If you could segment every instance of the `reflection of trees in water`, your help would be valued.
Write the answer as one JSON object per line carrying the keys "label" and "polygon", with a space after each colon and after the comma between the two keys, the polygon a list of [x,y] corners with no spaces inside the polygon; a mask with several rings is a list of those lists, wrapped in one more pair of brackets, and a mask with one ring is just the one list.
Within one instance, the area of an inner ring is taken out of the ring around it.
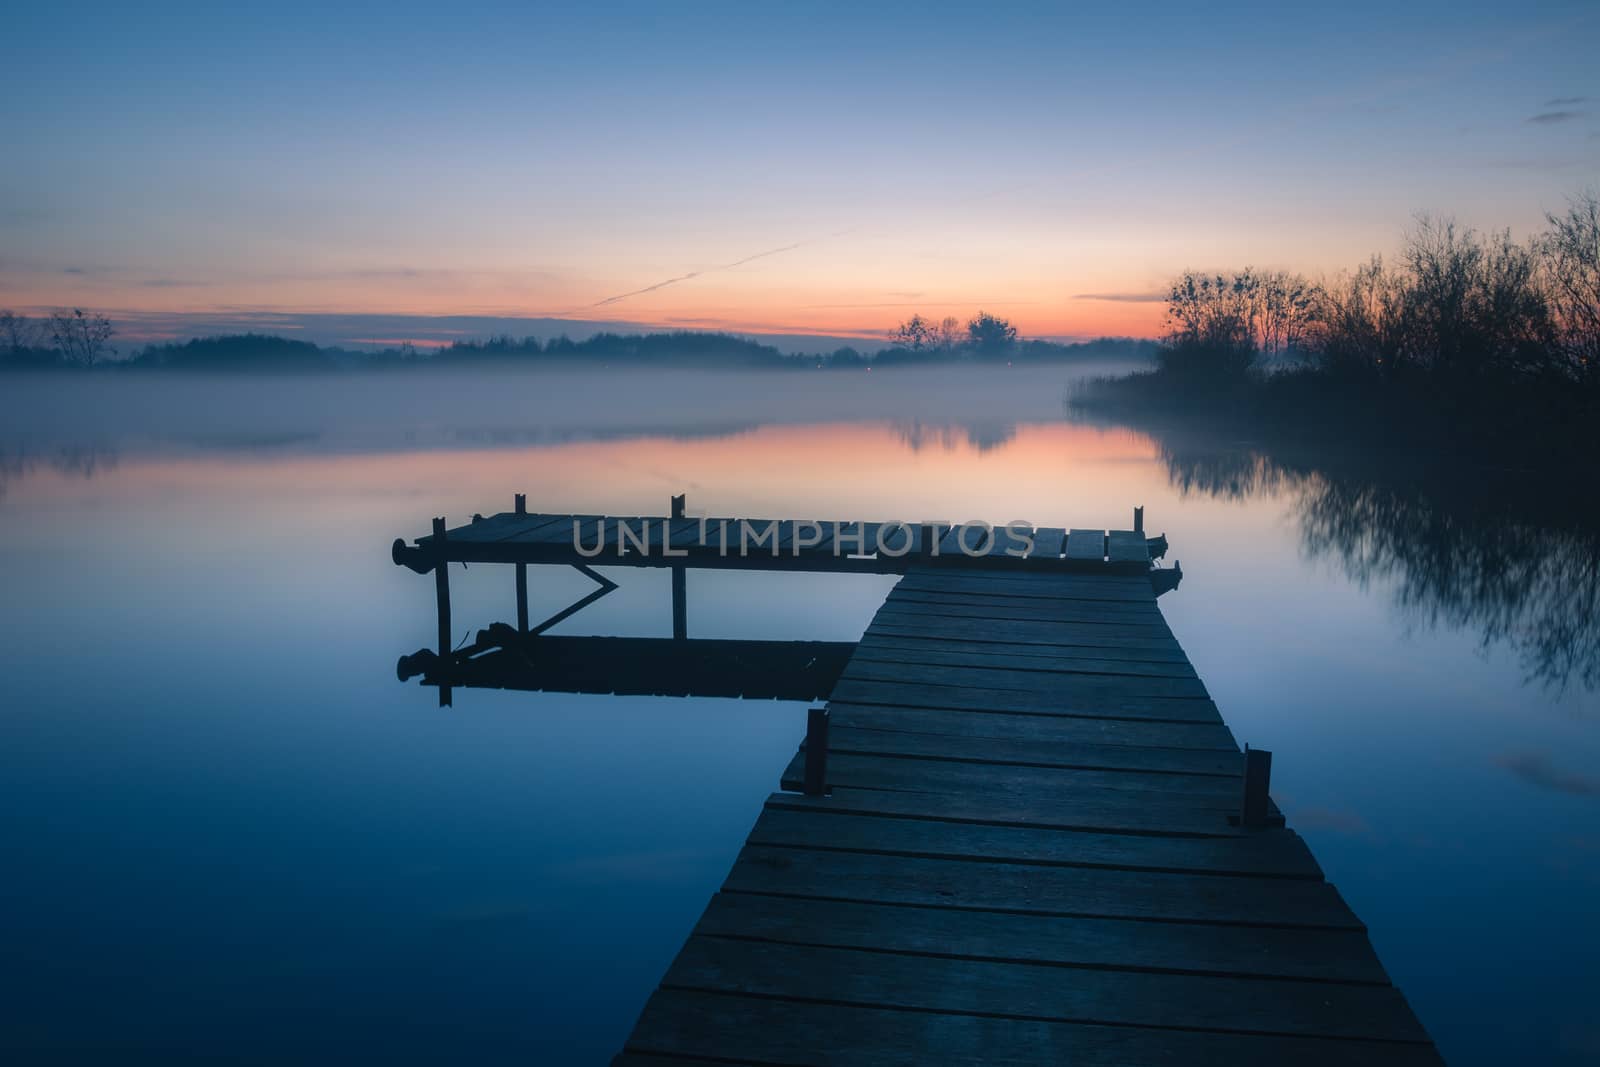
{"label": "reflection of trees in water", "polygon": [[1008,443],[1016,436],[1017,428],[1014,423],[1001,421],[981,421],[957,424],[925,424],[919,421],[891,423],[892,432],[913,451],[919,451],[925,447],[935,447],[947,451],[955,449],[963,442],[980,452],[987,452]]}
{"label": "reflection of trees in water", "polygon": [[1353,455],[1315,459],[1272,456],[1251,448],[1209,445],[1175,437],[1163,439],[1160,446],[1172,483],[1182,490],[1233,499],[1282,493],[1294,502],[1305,547],[1312,556],[1334,558],[1356,582],[1388,581],[1401,611],[1427,624],[1476,630],[1485,645],[1504,645],[1517,651],[1528,679],[1558,690],[1574,684],[1590,690],[1600,688],[1600,526],[1594,506],[1567,487],[1520,472],[1474,470],[1449,474],[1396,468],[1392,457]]}
{"label": "reflection of trees in water", "polygon": [[42,465],[62,474],[76,475],[89,480],[101,472],[116,468],[118,457],[116,450],[105,446],[75,445],[62,447],[47,455],[32,454],[24,450],[8,451],[0,448],[0,498],[4,497],[10,484],[30,475]]}

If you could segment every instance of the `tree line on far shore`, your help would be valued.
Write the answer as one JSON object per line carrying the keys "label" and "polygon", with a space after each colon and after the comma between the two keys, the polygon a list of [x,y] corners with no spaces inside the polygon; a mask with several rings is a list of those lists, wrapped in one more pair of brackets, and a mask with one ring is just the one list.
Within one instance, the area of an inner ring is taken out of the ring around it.
{"label": "tree line on far shore", "polygon": [[457,341],[439,348],[402,344],[375,351],[356,351],[264,334],[236,334],[147,346],[129,357],[119,359],[109,342],[116,329],[103,315],[76,310],[38,319],[0,311],[0,370],[31,370],[104,368],[210,371],[316,371],[485,365],[526,367],[556,363],[741,368],[853,368],[963,360],[1057,362],[1088,358],[1150,360],[1156,346],[1150,341],[1116,338],[1066,344],[1042,340],[1020,340],[1015,325],[982,312],[948,342],[938,340],[919,315],[890,333],[890,346],[871,352],[847,346],[822,355],[786,354],[776,346],[724,333],[684,331],[627,334],[604,332],[582,339],[496,336],[485,339]]}

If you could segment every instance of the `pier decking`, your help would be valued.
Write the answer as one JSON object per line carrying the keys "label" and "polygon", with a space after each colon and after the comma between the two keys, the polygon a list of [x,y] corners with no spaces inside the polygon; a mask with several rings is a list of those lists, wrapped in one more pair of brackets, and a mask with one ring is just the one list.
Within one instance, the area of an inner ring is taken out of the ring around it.
{"label": "pier decking", "polygon": [[[851,566],[903,574],[832,682],[826,714],[813,713],[811,740],[780,775],[732,869],[645,1006],[616,1063],[620,1067],[671,1067],[688,1063],[809,1064],[1439,1064],[1427,1034],[1383,969],[1362,925],[1264,794],[1262,759],[1247,759],[1159,611],[1142,530],[1113,535],[1055,531],[1038,557],[857,558]],[[503,540],[473,542],[450,530],[443,544],[500,545],[487,558],[524,562]],[[571,517],[567,517],[566,558],[539,546],[540,560],[572,562]],[[464,660],[437,663],[441,685],[460,675]],[[792,566],[829,566],[801,555]]]}

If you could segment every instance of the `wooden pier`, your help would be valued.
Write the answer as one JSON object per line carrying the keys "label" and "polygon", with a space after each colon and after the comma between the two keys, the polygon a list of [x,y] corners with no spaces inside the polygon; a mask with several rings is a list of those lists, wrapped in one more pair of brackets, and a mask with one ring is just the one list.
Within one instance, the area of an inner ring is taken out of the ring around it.
{"label": "wooden pier", "polygon": [[[1377,959],[1364,928],[1267,796],[1268,753],[1241,750],[1155,604],[1174,572],[1150,570],[1151,543],[1142,532],[1034,531],[1039,553],[930,554],[932,537],[919,528],[904,557],[791,555],[772,569],[874,569],[903,575],[832,679],[828,704],[809,713],[806,739],[769,797],[731,871],[649,999],[616,1062],[619,1067],[673,1067],[691,1063],[886,1065],[1025,1063],[1223,1065],[1440,1064],[1431,1040]],[[408,566],[463,554],[506,562],[577,562],[568,515],[565,554],[523,536],[537,517],[513,514],[436,536],[394,557]],[[432,666],[441,688],[468,676],[470,661],[537,638],[523,619],[462,653],[443,648]],[[653,565],[628,550],[581,565]],[[715,550],[667,564],[729,566]],[[675,678],[673,691],[696,692],[694,678]],[[580,670],[598,692],[617,685]],[[472,526],[506,536],[471,540]],[[776,667],[788,661],[781,650],[764,649]],[[669,516],[661,543],[678,536]]]}

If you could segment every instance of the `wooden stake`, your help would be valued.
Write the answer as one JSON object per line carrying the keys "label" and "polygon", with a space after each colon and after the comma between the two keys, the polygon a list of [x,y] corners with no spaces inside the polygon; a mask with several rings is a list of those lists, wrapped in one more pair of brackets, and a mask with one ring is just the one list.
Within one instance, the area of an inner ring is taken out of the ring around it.
{"label": "wooden stake", "polygon": [[826,766],[828,751],[829,712],[824,708],[810,708],[808,712],[804,777],[804,795],[819,797],[826,794]]}
{"label": "wooden stake", "polygon": [[1261,828],[1267,824],[1271,761],[1271,751],[1250,748],[1247,743],[1244,754],[1244,770],[1240,814],[1240,827],[1251,829]]}

